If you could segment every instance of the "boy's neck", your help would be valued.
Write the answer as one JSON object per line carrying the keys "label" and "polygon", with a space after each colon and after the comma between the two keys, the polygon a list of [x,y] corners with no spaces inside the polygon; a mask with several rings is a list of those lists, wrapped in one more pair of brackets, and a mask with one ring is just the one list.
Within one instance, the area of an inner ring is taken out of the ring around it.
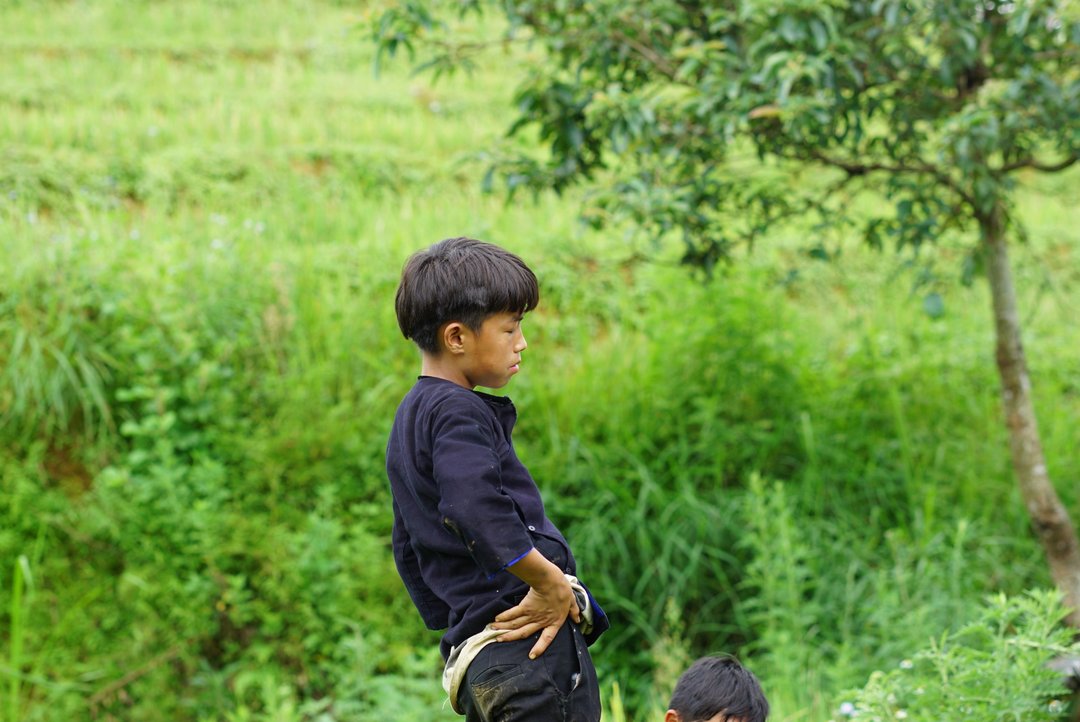
{"label": "boy's neck", "polygon": [[469,384],[465,376],[457,365],[453,363],[448,354],[436,355],[424,352],[422,356],[421,375],[450,381],[472,391],[473,386]]}

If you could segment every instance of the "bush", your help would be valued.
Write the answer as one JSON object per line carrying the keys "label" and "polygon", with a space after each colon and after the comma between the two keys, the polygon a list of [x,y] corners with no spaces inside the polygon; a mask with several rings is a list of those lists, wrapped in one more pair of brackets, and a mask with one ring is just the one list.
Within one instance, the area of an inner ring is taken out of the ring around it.
{"label": "bush", "polygon": [[1055,656],[1080,653],[1080,645],[1072,641],[1073,631],[1060,624],[1065,614],[1058,592],[1042,591],[1011,598],[1001,594],[990,597],[979,616],[968,625],[930,640],[929,646],[887,672],[875,671],[863,689],[856,691],[838,710],[839,715],[867,722],[901,720],[935,722],[967,721],[992,722],[1020,720],[1031,722],[1062,720],[1068,705],[1063,676],[1046,665]]}

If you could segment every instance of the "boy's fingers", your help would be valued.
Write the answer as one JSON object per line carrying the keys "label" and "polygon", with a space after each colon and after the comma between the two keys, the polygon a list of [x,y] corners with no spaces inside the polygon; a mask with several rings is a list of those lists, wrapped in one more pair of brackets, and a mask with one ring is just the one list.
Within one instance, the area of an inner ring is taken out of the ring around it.
{"label": "boy's fingers", "polygon": [[558,627],[550,626],[545,628],[541,634],[539,639],[533,647],[529,654],[529,659],[535,659],[544,653],[557,634]]}
{"label": "boy's fingers", "polygon": [[509,623],[518,618],[520,618],[520,615],[517,611],[517,606],[501,613],[495,617],[494,622],[498,625],[505,623]]}
{"label": "boy's fingers", "polygon": [[535,625],[527,625],[516,629],[509,630],[500,635],[496,639],[497,642],[503,642],[516,641],[528,637],[537,631],[538,627]]}
{"label": "boy's fingers", "polygon": [[513,632],[519,631],[527,627],[531,627],[531,631],[534,632],[542,627],[541,626],[526,619],[514,619],[495,623],[491,625],[493,629],[502,631]]}
{"label": "boy's fingers", "polygon": [[530,624],[536,625],[534,630],[542,628],[543,619],[538,619],[536,614],[531,614],[527,609],[513,608],[497,615],[492,625],[496,629],[517,629]]}
{"label": "boy's fingers", "polygon": [[506,610],[496,616],[494,620],[496,628],[500,628],[505,624],[515,624],[518,626],[529,622],[532,617],[536,615],[522,603],[516,606]]}

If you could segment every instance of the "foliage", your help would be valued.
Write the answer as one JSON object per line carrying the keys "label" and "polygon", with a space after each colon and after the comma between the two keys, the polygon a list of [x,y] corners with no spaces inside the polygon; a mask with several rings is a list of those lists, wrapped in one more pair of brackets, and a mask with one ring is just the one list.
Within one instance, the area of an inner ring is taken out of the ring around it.
{"label": "foliage", "polygon": [[[495,159],[511,194],[520,187],[562,189],[610,169],[585,216],[597,224],[628,219],[655,240],[678,232],[685,244],[684,262],[708,270],[779,223],[808,216],[818,254],[827,256],[829,233],[847,234],[857,220],[870,244],[917,248],[952,229],[962,230],[1007,202],[1015,183],[1010,176],[1021,169],[1060,171],[1080,158],[1080,72],[1080,19],[1065,1],[1024,0],[1020,2],[867,0],[689,3],[664,0],[617,2],[428,3],[405,0],[389,4],[370,24],[381,53],[421,52],[425,66],[445,71],[471,62],[488,44],[463,35],[450,17],[493,12],[505,16],[504,42],[524,42],[542,48],[518,89],[510,135],[532,129],[549,151],[544,157],[517,152]],[[859,220],[842,211],[863,192],[883,193],[895,208],[892,214],[874,212]],[[767,172],[747,172],[748,151],[769,162]]]}
{"label": "foliage", "polygon": [[1011,720],[1060,720],[1068,707],[1067,692],[1061,673],[1047,666],[1052,659],[1064,655],[1076,655],[1077,646],[1069,629],[1062,624],[1064,613],[1058,593],[1044,592],[1013,598],[997,595],[989,598],[978,617],[962,627],[931,639],[928,647],[886,672],[872,672],[866,686],[854,693],[852,700],[841,704],[840,715],[870,722],[974,719],[992,722]]}
{"label": "foliage", "polygon": [[[512,72],[492,63],[435,89],[390,67],[379,82],[366,75],[372,56],[347,32],[359,19],[347,5],[281,0],[260,4],[104,1],[96,4],[13,2],[0,8],[0,24],[22,31],[0,41],[0,157],[0,221],[4,227],[0,281],[0,719],[313,720],[453,719],[438,684],[437,635],[423,629],[393,569],[382,453],[393,409],[416,373],[416,353],[399,337],[390,302],[402,259],[428,240],[464,233],[501,242],[521,253],[540,274],[544,300],[526,322],[530,343],[524,372],[509,389],[522,413],[514,442],[542,486],[549,510],[571,540],[583,574],[617,622],[594,650],[610,717],[658,719],[676,673],[698,654],[736,651],[762,679],[780,719],[827,720],[847,690],[967,617],[986,593],[1044,587],[1048,584],[1010,481],[985,347],[981,296],[949,271],[888,265],[854,247],[841,265],[803,263],[803,226],[732,271],[692,285],[666,255],[646,262],[627,253],[621,238],[574,225],[578,195],[507,205],[482,194],[459,159],[500,135]],[[1062,479],[1080,472],[1072,455],[1078,423],[1077,231],[1074,174],[1020,196],[1018,208],[1033,230],[1018,267],[1030,292],[1048,451]],[[911,293],[913,287],[941,294],[945,313],[930,319]],[[949,269],[965,250],[947,238],[935,262]]]}

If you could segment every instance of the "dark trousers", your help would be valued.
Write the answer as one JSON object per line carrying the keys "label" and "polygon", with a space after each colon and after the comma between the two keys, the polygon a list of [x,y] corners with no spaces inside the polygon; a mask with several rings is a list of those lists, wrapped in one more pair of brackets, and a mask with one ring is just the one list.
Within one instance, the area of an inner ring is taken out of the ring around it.
{"label": "dark trousers", "polygon": [[598,683],[589,651],[575,623],[567,621],[544,653],[534,660],[528,659],[528,653],[539,637],[539,633],[522,640],[491,644],[481,650],[469,666],[459,694],[459,704],[465,710],[466,722],[599,722],[601,714]]}

